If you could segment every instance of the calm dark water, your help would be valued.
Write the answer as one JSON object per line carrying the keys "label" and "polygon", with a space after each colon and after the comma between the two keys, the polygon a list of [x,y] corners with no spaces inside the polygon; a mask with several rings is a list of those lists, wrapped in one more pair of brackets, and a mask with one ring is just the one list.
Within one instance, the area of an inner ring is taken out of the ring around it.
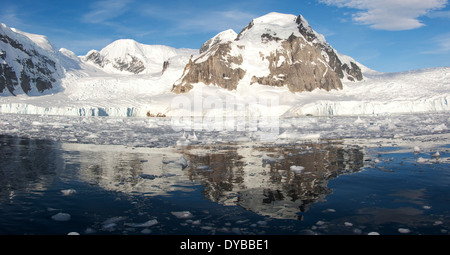
{"label": "calm dark water", "polygon": [[[0,234],[26,235],[31,234],[43,235],[50,234],[64,235],[73,232],[83,235],[200,234],[258,234],[327,234],[351,234],[448,235],[450,228],[450,175],[449,146],[437,146],[416,155],[411,148],[396,146],[365,146],[345,143],[339,140],[314,143],[276,145],[251,143],[177,148],[138,148],[122,146],[88,145],[6,136],[0,136]],[[439,158],[432,156],[436,150],[440,152]]]}

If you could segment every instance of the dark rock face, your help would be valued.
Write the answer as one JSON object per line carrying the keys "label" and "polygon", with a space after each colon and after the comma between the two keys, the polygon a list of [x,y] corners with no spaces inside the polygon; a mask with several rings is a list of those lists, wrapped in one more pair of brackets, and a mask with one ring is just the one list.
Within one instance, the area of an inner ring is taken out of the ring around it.
{"label": "dark rock face", "polygon": [[115,68],[121,71],[127,71],[136,74],[140,73],[145,70],[145,67],[142,61],[140,61],[137,57],[127,54],[126,58],[125,59],[119,58],[115,59],[115,61],[113,64],[114,68]]}
{"label": "dark rock face", "polygon": [[100,52],[96,51],[91,51],[84,59],[85,61],[93,63],[102,68],[106,66],[107,64],[111,63],[114,68],[121,71],[125,71],[133,73],[138,74],[142,72],[146,69],[144,63],[136,57],[128,54],[123,58],[116,58],[112,61],[102,56]]}
{"label": "dark rock face", "polygon": [[[276,86],[287,86],[291,92],[311,91],[317,88],[329,91],[333,89],[342,89],[342,84],[336,73],[329,71],[324,58],[318,50],[306,43],[302,37],[298,37],[291,35],[288,40],[284,40],[281,45],[283,50],[278,50],[265,57],[269,62],[270,76],[260,77],[253,76],[251,83],[258,83],[263,85]],[[263,38],[269,38],[267,36]]]}
{"label": "dark rock face", "polygon": [[219,44],[214,46],[208,51],[211,55],[204,61],[201,61],[202,56],[192,61],[192,58],[185,67],[181,82],[174,84],[172,91],[176,93],[184,93],[193,88],[192,84],[195,83],[202,82],[208,85],[213,84],[220,84],[220,86],[229,90],[233,90],[236,89],[239,82],[245,75],[245,71],[240,68],[232,68],[233,64],[238,65],[242,64],[242,56],[231,56],[230,54],[231,46],[230,48],[231,42]]}
{"label": "dark rock face", "polygon": [[[55,75],[57,71],[56,63],[50,58],[39,53],[34,48],[27,48],[18,41],[5,34],[0,34],[0,41],[9,45],[14,50],[15,50],[25,57],[13,59],[18,64],[8,63],[7,60],[7,56],[8,52],[1,50],[0,57],[2,61],[0,64],[0,94],[6,89],[12,94],[14,95],[19,85],[26,94],[34,87],[40,92],[53,88],[53,84],[56,82]],[[12,66],[19,66],[19,70],[15,70]]]}
{"label": "dark rock face", "polygon": [[351,62],[351,66],[348,66],[348,64],[343,64],[332,47],[328,43],[324,43],[316,40],[317,37],[311,28],[307,24],[304,19],[300,14],[296,21],[299,31],[308,42],[313,43],[317,47],[324,51],[328,56],[328,63],[334,71],[341,79],[344,78],[344,72],[348,74],[348,79],[352,81],[361,81],[363,78],[362,72],[359,66],[355,63]]}
{"label": "dark rock face", "polygon": [[19,84],[17,76],[12,67],[11,67],[6,63],[0,63],[0,93],[1,93],[6,89],[12,94],[14,95],[14,91],[16,87]]}
{"label": "dark rock face", "polygon": [[170,63],[169,61],[164,61],[163,63],[162,74],[164,74],[164,73],[167,69],[169,67]]}
{"label": "dark rock face", "polygon": [[92,51],[85,57],[85,61],[89,61],[99,66],[100,67],[104,67],[106,59],[105,61],[104,57],[97,51]]}

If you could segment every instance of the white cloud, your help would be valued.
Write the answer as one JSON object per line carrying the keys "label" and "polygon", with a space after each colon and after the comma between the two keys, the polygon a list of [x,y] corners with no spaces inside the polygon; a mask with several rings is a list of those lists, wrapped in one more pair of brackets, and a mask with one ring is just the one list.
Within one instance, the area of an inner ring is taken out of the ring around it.
{"label": "white cloud", "polygon": [[360,10],[352,16],[353,21],[370,26],[375,29],[396,31],[401,30],[408,30],[418,28],[425,25],[419,20],[419,18],[428,14],[432,11],[444,8],[447,4],[448,0],[320,0],[318,1],[329,5],[336,6],[340,8],[345,8],[343,7]]}

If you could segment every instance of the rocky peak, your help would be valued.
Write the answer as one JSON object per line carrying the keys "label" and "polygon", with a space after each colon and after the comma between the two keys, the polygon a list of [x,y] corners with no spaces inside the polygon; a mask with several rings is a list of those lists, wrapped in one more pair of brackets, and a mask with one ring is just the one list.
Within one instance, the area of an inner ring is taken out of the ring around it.
{"label": "rocky peak", "polygon": [[237,38],[237,34],[234,30],[230,29],[229,29],[218,34],[203,44],[201,48],[200,49],[200,54],[205,52],[214,46],[218,44],[229,42],[234,40]]}
{"label": "rocky peak", "polygon": [[208,85],[213,84],[220,84],[221,87],[231,90],[236,89],[239,82],[244,76],[246,72],[242,68],[236,67],[242,64],[243,60],[241,55],[232,55],[232,49],[233,45],[232,42],[227,42],[221,43],[215,45],[198,58],[194,60],[191,59],[185,68],[182,77],[174,85],[172,90],[176,93],[183,93],[187,92],[193,88],[193,83],[203,82]]}
{"label": "rocky peak", "polygon": [[292,92],[311,91],[318,88],[327,90],[342,89],[342,79],[347,79],[353,81],[363,79],[361,71],[357,63],[353,62],[348,58],[341,60],[340,56],[326,41],[324,37],[313,30],[305,19],[301,15],[297,16],[277,13],[270,13],[264,16],[254,19],[232,40],[224,40],[218,39],[222,33],[214,37],[203,45],[200,56],[191,60],[185,69],[183,75],[173,86],[173,91],[177,93],[187,92],[197,83],[211,84],[231,90],[236,89],[239,83],[253,84],[257,83],[262,85],[277,86],[286,86]]}
{"label": "rocky peak", "polygon": [[330,66],[337,74],[341,79],[346,78],[351,81],[362,81],[363,77],[361,69],[355,62],[350,60],[346,62],[340,59],[336,51],[328,44],[323,36],[314,31],[306,20],[302,15],[299,15],[296,21],[299,31],[304,38],[309,42],[320,48],[326,55],[327,61]]}

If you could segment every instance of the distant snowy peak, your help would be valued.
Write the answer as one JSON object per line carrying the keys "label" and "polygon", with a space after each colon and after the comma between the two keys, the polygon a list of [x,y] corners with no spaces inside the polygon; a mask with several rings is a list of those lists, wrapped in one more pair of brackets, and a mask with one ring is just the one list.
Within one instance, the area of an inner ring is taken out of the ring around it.
{"label": "distant snowy peak", "polygon": [[1,22],[0,27],[0,94],[8,93],[14,95],[25,93],[29,95],[38,95],[47,91],[53,91],[58,90],[57,82],[64,76],[65,65],[72,67],[77,65],[76,61],[68,57],[55,49],[45,36],[27,33],[21,31],[7,26]]}
{"label": "distant snowy peak", "polygon": [[82,57],[83,61],[92,63],[108,72],[115,73],[144,74],[142,73],[161,73],[165,65],[168,65],[170,59],[177,56],[197,53],[197,50],[181,49],[176,49],[168,46],[158,45],[150,45],[142,44],[130,39],[121,39],[116,41],[115,41],[104,48],[101,51],[91,50],[86,56]]}
{"label": "distant snowy peak", "polygon": [[254,19],[236,36],[228,30],[218,34],[203,45],[199,56],[188,63],[181,78],[173,85],[173,92],[182,93],[189,91],[197,83],[211,84],[231,90],[237,89],[239,84],[256,84],[280,87],[285,86],[292,92],[312,91],[317,88],[327,90],[342,89],[342,80],[359,81],[363,79],[361,69],[356,61],[351,58],[337,53],[326,41],[324,36],[314,31],[304,17],[273,12],[258,18]]}

